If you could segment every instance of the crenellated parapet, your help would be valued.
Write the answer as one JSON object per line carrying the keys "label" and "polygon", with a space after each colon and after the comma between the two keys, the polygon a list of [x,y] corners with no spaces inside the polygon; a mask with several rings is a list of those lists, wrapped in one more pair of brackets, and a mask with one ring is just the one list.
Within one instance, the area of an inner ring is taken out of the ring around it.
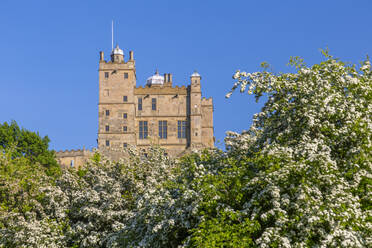
{"label": "crenellated parapet", "polygon": [[100,62],[99,67],[99,71],[106,71],[119,70],[123,70],[134,69],[135,67],[135,61],[133,60],[134,61],[121,62],[103,61]]}
{"label": "crenellated parapet", "polygon": [[212,97],[208,98],[203,97],[202,100],[202,106],[213,106],[213,101]]}
{"label": "crenellated parapet", "polygon": [[72,149],[70,150],[64,150],[56,151],[56,156],[57,158],[66,157],[85,156],[90,155],[94,153],[94,151],[83,149]]}
{"label": "crenellated parapet", "polygon": [[187,95],[187,87],[183,86],[179,87],[180,86],[171,87],[173,86],[163,86],[153,85],[151,86],[143,86],[145,87],[140,86],[135,88],[134,90],[134,94],[137,95],[183,95]]}
{"label": "crenellated parapet", "polygon": [[84,149],[80,149],[64,150],[56,151],[56,157],[59,164],[64,168],[73,167],[77,168],[85,164],[89,158],[91,158],[96,151],[95,149],[89,150],[87,150],[83,148]]}
{"label": "crenellated parapet", "polygon": [[127,61],[124,60],[124,52],[118,46],[112,51],[111,56],[111,60],[108,61],[104,60],[104,54],[102,50],[100,53],[99,70],[102,71],[113,70],[111,69],[118,70],[123,70],[134,69],[135,67],[135,61],[133,55],[133,51],[129,51],[129,60]]}

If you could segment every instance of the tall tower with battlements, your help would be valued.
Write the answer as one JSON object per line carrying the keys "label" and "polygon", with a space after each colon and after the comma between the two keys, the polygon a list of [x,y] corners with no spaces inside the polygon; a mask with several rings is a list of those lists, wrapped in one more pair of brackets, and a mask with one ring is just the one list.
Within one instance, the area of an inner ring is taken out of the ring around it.
{"label": "tall tower with battlements", "polygon": [[129,58],[126,62],[124,59],[124,51],[117,46],[112,52],[110,61],[105,61],[103,52],[100,53],[99,70],[99,94],[98,115],[99,119],[98,132],[98,149],[101,150],[110,147],[117,147],[121,146],[125,143],[135,145],[136,136],[136,132],[134,124],[135,116],[135,106],[134,91],[136,84],[136,74],[135,63],[132,50],[129,53]]}

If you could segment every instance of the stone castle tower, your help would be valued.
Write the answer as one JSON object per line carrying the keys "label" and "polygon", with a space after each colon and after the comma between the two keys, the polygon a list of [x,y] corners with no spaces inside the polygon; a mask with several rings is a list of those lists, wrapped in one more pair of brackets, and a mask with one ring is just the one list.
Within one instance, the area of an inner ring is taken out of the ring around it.
{"label": "stone castle tower", "polygon": [[[192,149],[210,148],[214,146],[213,111],[213,103],[212,98],[202,98],[201,87],[201,77],[196,71],[191,75],[189,86],[173,87],[172,74],[167,73],[162,76],[156,71],[154,75],[148,78],[145,85],[137,87],[135,62],[133,52],[129,51],[129,58],[125,61],[124,52],[117,46],[111,53],[110,61],[105,60],[104,53],[100,51],[99,67],[98,136],[97,143],[99,151],[112,159],[116,160],[122,157],[128,147],[135,146],[145,154],[150,145],[161,145],[169,156],[177,157]],[[62,166],[81,166],[85,160],[93,154],[90,150],[57,151],[57,158]]]}
{"label": "stone castle tower", "polygon": [[193,148],[213,147],[214,143],[213,128],[213,104],[212,99],[201,98],[201,77],[196,71],[191,75],[189,86],[173,87],[172,74],[166,74],[162,76],[157,72],[147,79],[146,85],[137,87],[135,62],[132,51],[129,52],[129,60],[125,60],[123,51],[118,46],[111,52],[111,61],[105,61],[103,52],[100,52],[99,71],[99,101],[98,110],[99,114],[98,149],[108,155],[113,155],[114,151],[119,151],[130,146],[135,146],[141,149],[146,153],[147,148],[152,144],[157,144],[164,148],[170,156],[180,156],[186,149]]}

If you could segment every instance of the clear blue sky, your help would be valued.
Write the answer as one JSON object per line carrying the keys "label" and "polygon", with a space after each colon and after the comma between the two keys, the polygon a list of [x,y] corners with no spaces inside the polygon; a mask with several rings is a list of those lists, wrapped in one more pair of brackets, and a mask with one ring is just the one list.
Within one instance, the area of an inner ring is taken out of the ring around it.
{"label": "clear blue sky", "polygon": [[202,91],[205,96],[214,98],[214,122],[216,139],[222,142],[227,130],[241,131],[249,127],[253,114],[259,111],[263,103],[255,104],[253,97],[236,93],[228,100],[223,98],[233,84],[232,75],[237,68],[251,72],[258,70],[260,62],[266,61],[271,64],[275,72],[288,71],[287,63],[290,56],[302,56],[308,64],[318,63],[322,59],[319,50],[328,46],[332,54],[346,61],[357,63],[372,51],[372,0],[287,1],[283,0],[259,1],[211,1],[201,0],[175,1],[115,0],[64,1],[36,0],[32,1],[0,0],[0,122],[15,120],[23,127],[51,137],[51,148],[58,150],[96,147],[98,117],[97,109],[98,97],[98,70],[99,51],[103,49],[108,59],[111,47],[111,20],[115,19],[115,40],[125,52],[128,59],[128,51],[133,49],[136,62],[138,85],[143,85],[158,67],[160,73],[173,73],[174,81],[177,85],[188,84],[190,74],[196,69],[202,76]]}

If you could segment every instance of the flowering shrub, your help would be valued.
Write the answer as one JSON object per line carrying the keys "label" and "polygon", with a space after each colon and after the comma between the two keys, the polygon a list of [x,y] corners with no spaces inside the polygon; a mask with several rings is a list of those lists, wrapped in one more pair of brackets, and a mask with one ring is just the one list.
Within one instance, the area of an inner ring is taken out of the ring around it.
{"label": "flowering shrub", "polygon": [[260,227],[253,235],[255,244],[261,247],[366,247],[372,245],[371,207],[372,123],[372,76],[370,62],[366,60],[358,70],[353,66],[348,66],[324,52],[326,60],[309,68],[304,65],[299,58],[291,59],[291,64],[297,67],[298,72],[276,75],[266,71],[253,73],[237,72],[233,77],[238,81],[234,84],[233,91],[239,86],[242,93],[248,88],[248,93],[255,95],[257,100],[264,95],[268,98],[261,112],[255,115],[253,124],[249,130],[241,134],[230,133],[226,139],[228,154],[247,164],[242,169],[246,171],[244,176],[250,179],[241,187],[247,201],[233,209],[240,215],[240,222],[244,218],[258,222]]}
{"label": "flowering shrub", "polygon": [[[164,154],[163,150],[154,147],[149,153],[148,158],[144,158],[134,150],[130,151],[130,155],[127,160],[123,160],[116,163],[97,156],[84,167],[78,171],[72,170],[64,170],[63,175],[54,180],[50,180],[41,166],[35,165],[30,166],[30,161],[24,161],[27,168],[32,168],[36,170],[19,175],[11,175],[10,180],[7,174],[0,178],[4,184],[0,184],[0,192],[4,197],[0,200],[3,204],[0,213],[0,247],[114,247],[119,245],[119,234],[128,228],[134,215],[140,221],[140,212],[147,207],[148,202],[155,198],[154,192],[167,180],[171,178],[171,169],[174,165]],[[3,171],[18,169],[11,167],[23,165],[19,160],[14,160],[4,155],[0,164]],[[28,180],[28,176],[33,185],[27,194],[17,186],[21,180]],[[22,202],[14,200],[20,190],[22,194]],[[151,230],[158,227],[148,226]],[[17,180],[12,184],[8,184],[13,180]]]}
{"label": "flowering shrub", "polygon": [[215,149],[195,152],[175,161],[166,157],[160,148],[151,148],[147,158],[131,149],[127,159],[115,163],[97,155],[84,167],[78,170],[65,170],[62,175],[51,176],[45,167],[24,157],[14,157],[6,150],[0,150],[0,247],[240,247],[372,247],[372,202],[371,198],[372,168],[372,76],[370,62],[366,61],[358,68],[343,63],[324,52],[325,60],[321,63],[307,68],[299,57],[291,59],[290,63],[297,68],[297,73],[285,73],[277,75],[266,71],[251,73],[237,71],[233,78],[237,80],[228,96],[239,87],[241,92],[247,91],[259,100],[262,95],[267,99],[261,112],[255,115],[252,126],[241,134],[228,132],[225,140],[226,152]]}
{"label": "flowering shrub", "polygon": [[[60,242],[63,233],[61,229],[62,224],[57,221],[51,213],[47,211],[43,203],[44,195],[40,190],[44,186],[52,185],[55,178],[47,175],[49,169],[39,164],[34,164],[28,159],[24,157],[18,158],[13,158],[13,151],[0,150],[0,247],[62,247],[63,243]],[[54,209],[57,213],[60,209]],[[56,196],[59,193],[55,192]]]}

